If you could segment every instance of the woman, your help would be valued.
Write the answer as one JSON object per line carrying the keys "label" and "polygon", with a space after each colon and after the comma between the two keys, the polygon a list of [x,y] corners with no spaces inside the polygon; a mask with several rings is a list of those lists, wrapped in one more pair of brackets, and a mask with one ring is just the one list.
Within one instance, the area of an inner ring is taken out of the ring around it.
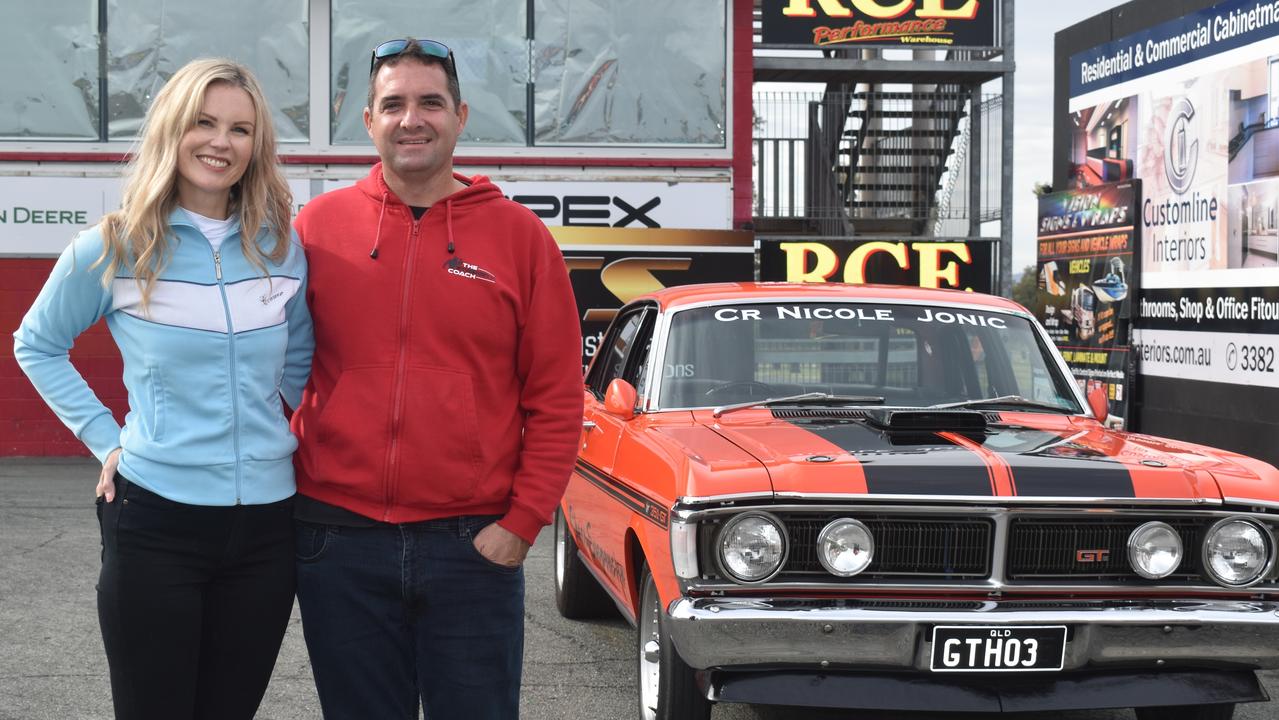
{"label": "woman", "polygon": [[[306,262],[290,228],[291,195],[275,161],[275,135],[262,91],[246,67],[225,60],[196,60],[177,71],[155,98],[128,173],[121,208],[73,239],[15,334],[16,359],[50,407],[104,464],[97,488],[103,552],[97,602],[117,719],[252,718],[265,692],[291,611],[295,583],[291,510],[294,483],[291,457],[295,447],[279,398],[296,407],[308,374],[313,343],[305,295]],[[68,355],[76,336],[103,317],[123,356],[129,411],[121,428],[71,364]]]}

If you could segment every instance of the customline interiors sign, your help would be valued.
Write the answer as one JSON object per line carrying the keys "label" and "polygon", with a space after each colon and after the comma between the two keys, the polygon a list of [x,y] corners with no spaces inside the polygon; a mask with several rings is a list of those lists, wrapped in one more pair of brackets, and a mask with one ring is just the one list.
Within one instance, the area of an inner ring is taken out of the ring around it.
{"label": "customline interiors sign", "polygon": [[1139,375],[1232,385],[1279,388],[1279,187],[1279,86],[1275,82],[1275,59],[1279,54],[1279,2],[1230,0],[1073,55],[1069,63],[1072,183],[1089,191],[1115,181],[1141,180],[1141,202],[1138,210],[1140,290],[1133,298],[1133,348]]}
{"label": "customline interiors sign", "polygon": [[1074,55],[1070,60],[1070,95],[1074,97],[1143,77],[1257,42],[1279,33],[1279,2],[1260,2],[1256,0],[1229,0],[1204,10],[1189,14],[1146,30]]}
{"label": "customline interiors sign", "polygon": [[990,47],[995,45],[995,0],[762,0],[762,44],[829,46],[887,46],[924,45]]}

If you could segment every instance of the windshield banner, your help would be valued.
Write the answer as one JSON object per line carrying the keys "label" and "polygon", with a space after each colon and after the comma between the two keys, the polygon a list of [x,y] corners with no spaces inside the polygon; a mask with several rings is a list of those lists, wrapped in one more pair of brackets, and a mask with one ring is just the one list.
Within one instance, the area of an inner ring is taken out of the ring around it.
{"label": "windshield banner", "polygon": [[1104,387],[1110,400],[1108,424],[1122,429],[1126,422],[1133,383],[1131,348],[1132,310],[1138,284],[1134,262],[1137,251],[1136,213],[1140,203],[1140,185],[1136,180],[1041,196],[1039,200],[1037,294],[1036,314],[1058,347],[1080,386],[1088,391],[1095,387]]}

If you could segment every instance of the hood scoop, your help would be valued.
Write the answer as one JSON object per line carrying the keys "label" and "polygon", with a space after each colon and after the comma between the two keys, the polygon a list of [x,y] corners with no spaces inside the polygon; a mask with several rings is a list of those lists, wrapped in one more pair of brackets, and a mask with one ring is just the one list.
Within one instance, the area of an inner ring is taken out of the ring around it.
{"label": "hood scoop", "polygon": [[887,430],[935,432],[940,431],[966,432],[987,430],[988,419],[985,413],[973,410],[953,409],[909,409],[893,410],[892,409],[864,411],[869,424]]}
{"label": "hood scoop", "polygon": [[773,416],[778,419],[829,418],[850,419],[867,419],[870,414],[866,410],[829,407],[815,407],[813,408],[776,408],[772,409]]}

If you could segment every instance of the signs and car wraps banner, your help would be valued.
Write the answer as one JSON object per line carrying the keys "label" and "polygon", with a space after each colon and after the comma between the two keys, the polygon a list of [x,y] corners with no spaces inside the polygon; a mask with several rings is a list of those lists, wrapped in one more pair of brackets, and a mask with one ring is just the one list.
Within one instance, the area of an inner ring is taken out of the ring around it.
{"label": "signs and car wraps banner", "polygon": [[1134,346],[1140,376],[1200,381],[1246,387],[1279,388],[1275,357],[1279,344],[1279,64],[1279,3],[1229,0],[1074,55],[1069,60],[1072,170],[1076,184],[1087,188],[1113,181],[1140,178],[1141,291],[1134,307]]}
{"label": "signs and car wraps banner", "polygon": [[760,241],[760,277],[761,281],[871,283],[968,290],[988,294],[993,286],[993,249],[990,241],[900,241],[855,239],[810,241],[798,240]]}
{"label": "signs and car wraps banner", "polygon": [[856,47],[875,46],[940,46],[995,47],[996,2],[992,0],[903,0],[892,2],[884,0],[762,0],[762,43],[767,44]]}
{"label": "signs and car wraps banner", "polygon": [[1138,286],[1134,263],[1138,246],[1136,215],[1140,202],[1140,183],[1129,181],[1040,196],[1038,218],[1037,315],[1062,354],[1077,381],[1086,391],[1094,387],[1104,388],[1110,401],[1109,423],[1123,428],[1130,416],[1129,407],[1133,382],[1130,371],[1132,309]]}
{"label": "signs and car wraps banner", "polygon": [[670,286],[712,282],[750,282],[754,275],[754,235],[750,231],[573,227],[550,227],[551,232],[565,257],[578,308],[583,338],[582,362],[584,370],[594,355],[609,323],[624,304],[644,294]]}

